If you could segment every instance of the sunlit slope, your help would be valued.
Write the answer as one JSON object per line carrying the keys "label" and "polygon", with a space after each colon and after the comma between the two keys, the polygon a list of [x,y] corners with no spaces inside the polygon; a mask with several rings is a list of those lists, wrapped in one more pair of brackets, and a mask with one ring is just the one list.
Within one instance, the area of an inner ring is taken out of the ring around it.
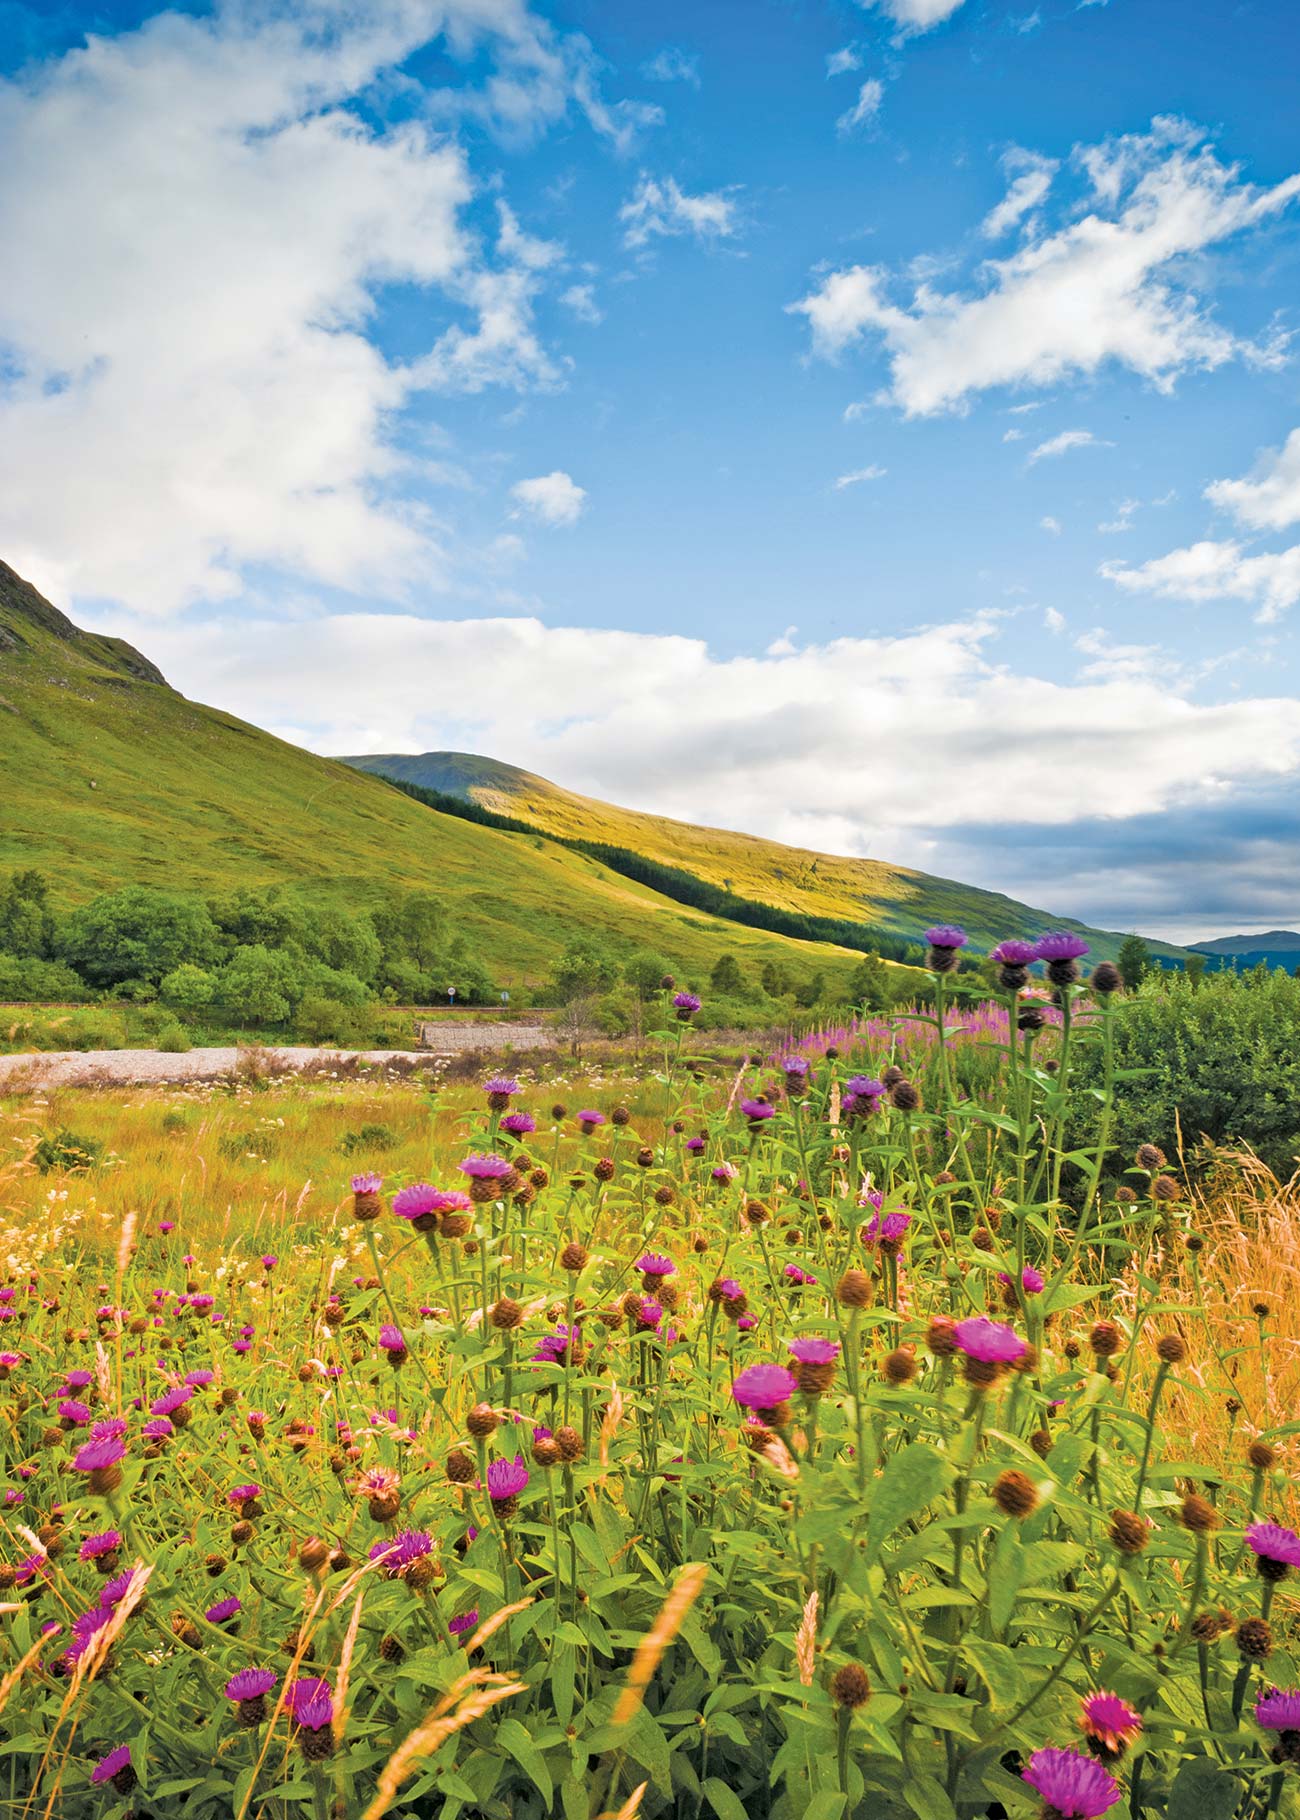
{"label": "sunlit slope", "polygon": [[859,958],[840,949],[744,929],[681,906],[541,837],[497,832],[423,807],[374,777],[291,746],[221,711],[191,702],[167,687],[149,661],[119,642],[83,633],[8,568],[0,563],[0,874],[29,865],[44,871],[64,904],[131,882],[205,893],[273,883],[341,903],[363,906],[389,887],[420,887],[443,896],[451,919],[502,982],[538,977],[576,935],[605,939],[621,950],[650,947],[686,970],[706,970],[725,949],[756,968],[768,957],[785,962],[801,979],[821,967],[833,978],[847,975]]}
{"label": "sunlit slope", "polygon": [[[388,754],[349,758],[351,765],[473,800],[486,808],[529,821],[551,833],[617,845],[695,874],[742,897],[809,914],[852,919],[915,941],[933,923],[957,923],[966,929],[974,942],[984,947],[1007,935],[1033,936],[1050,927],[1084,931],[1098,956],[1114,956],[1123,935],[1095,930],[1056,911],[1028,906],[1003,895],[876,860],[828,855],[792,847],[744,833],[715,829],[618,807],[573,793],[529,772],[474,755],[438,751],[419,755]],[[1177,955],[1181,950],[1152,941],[1152,950]]]}

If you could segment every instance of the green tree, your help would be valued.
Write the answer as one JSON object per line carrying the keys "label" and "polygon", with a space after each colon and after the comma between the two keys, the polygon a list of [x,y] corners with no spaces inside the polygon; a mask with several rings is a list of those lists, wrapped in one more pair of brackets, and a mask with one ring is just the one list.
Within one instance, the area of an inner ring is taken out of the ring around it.
{"label": "green tree", "polygon": [[850,1003],[866,1011],[879,1011],[887,1009],[894,1001],[889,967],[878,956],[868,955],[856,967],[848,983],[847,996]]}
{"label": "green tree", "polygon": [[630,958],[624,965],[624,978],[643,1002],[648,1002],[660,992],[662,980],[671,974],[672,968],[663,956],[650,950],[641,950]]}
{"label": "green tree", "polygon": [[220,972],[217,995],[223,1008],[237,1021],[256,1027],[285,1023],[303,997],[305,985],[299,963],[287,953],[256,944],[238,948]]}
{"label": "green tree", "polygon": [[1184,962],[1183,971],[1193,986],[1199,984],[1206,970],[1207,958],[1204,954],[1190,953]]}
{"label": "green tree", "polygon": [[589,940],[579,940],[570,943],[553,969],[552,990],[560,1003],[568,1004],[578,999],[598,996],[615,984],[619,973],[618,965],[607,952]]}
{"label": "green tree", "polygon": [[724,995],[734,995],[742,993],[745,988],[744,978],[739,965],[733,954],[724,952],[715,963],[710,974],[710,986],[715,994]]}
{"label": "green tree", "polygon": [[760,982],[764,993],[773,998],[783,997],[790,992],[792,985],[790,974],[784,966],[772,960],[764,961],[760,976]]}
{"label": "green tree", "polygon": [[0,952],[31,959],[47,959],[54,953],[56,925],[54,915],[49,905],[47,881],[39,871],[27,869],[14,874],[0,899]]}
{"label": "green tree", "polygon": [[1122,943],[1117,958],[1117,964],[1126,989],[1134,992],[1151,969],[1150,952],[1144,940],[1136,934],[1129,934]]}
{"label": "green tree", "polygon": [[797,988],[795,993],[796,1003],[802,1008],[810,1009],[818,1004],[825,996],[825,977],[823,972],[819,970],[809,979]]}
{"label": "green tree", "polygon": [[217,979],[212,971],[186,962],[166,973],[160,983],[159,994],[164,1003],[178,1011],[190,1015],[200,1012],[212,1003],[217,989]]}
{"label": "green tree", "polygon": [[185,961],[200,966],[213,964],[218,954],[218,933],[206,906],[198,899],[173,895],[147,887],[134,886],[98,896],[70,914],[60,936],[64,959],[90,984],[107,988],[135,978],[157,985],[165,975]]}

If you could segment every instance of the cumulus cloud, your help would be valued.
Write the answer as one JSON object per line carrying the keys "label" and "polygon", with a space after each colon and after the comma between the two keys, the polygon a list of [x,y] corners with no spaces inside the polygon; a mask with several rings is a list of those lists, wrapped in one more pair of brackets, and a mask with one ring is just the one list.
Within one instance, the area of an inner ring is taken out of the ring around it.
{"label": "cumulus cloud", "polygon": [[565,471],[555,470],[549,474],[519,481],[511,489],[511,496],[517,503],[517,509],[545,524],[553,526],[574,524],[583,511],[587,497],[587,491],[576,484]]}
{"label": "cumulus cloud", "polygon": [[1062,531],[1062,524],[1055,516],[1045,515],[1040,520],[1040,527],[1053,535],[1060,535]]}
{"label": "cumulus cloud", "polygon": [[587,283],[575,283],[560,294],[558,301],[580,320],[593,325],[599,325],[604,319],[603,313],[596,302],[593,284]]}
{"label": "cumulus cloud", "polygon": [[[533,301],[559,251],[528,234],[504,204],[486,241],[466,219],[476,187],[463,150],[419,119],[381,126],[354,105],[434,36],[454,58],[485,60],[485,115],[522,130],[578,109],[610,138],[623,131],[600,96],[588,46],[560,37],[516,0],[330,0],[297,14],[232,4],[207,17],[164,12],[135,31],[100,39],[0,86],[0,246],[21,283],[0,284],[0,548],[54,592],[120,598],[157,613],[238,593],[249,566],[286,570],[304,581],[397,595],[413,577],[436,587],[441,566],[436,529],[417,492],[431,473],[399,450],[395,420],[418,391],[554,384],[561,369],[534,329]],[[384,357],[370,332],[382,290],[403,283],[428,294],[430,339],[405,362]]]}
{"label": "cumulus cloud", "polygon": [[887,471],[883,466],[873,464],[841,475],[834,480],[834,489],[843,490],[860,483],[870,481],[884,477]]}
{"label": "cumulus cloud", "polygon": [[838,117],[836,124],[838,133],[846,136],[875,121],[882,104],[884,91],[882,82],[874,77],[861,83],[855,103]]}
{"label": "cumulus cloud", "polygon": [[828,79],[857,70],[860,66],[861,59],[856,46],[851,45],[840,48],[826,57],[826,72]]}
{"label": "cumulus cloud", "polygon": [[1206,497],[1214,504],[1228,511],[1243,525],[1260,530],[1280,530],[1300,521],[1300,429],[1292,431],[1284,447],[1267,455],[1250,478],[1214,481],[1206,490]]}
{"label": "cumulus cloud", "polygon": [[864,7],[873,6],[887,15],[896,25],[900,36],[905,37],[920,34],[932,29],[946,20],[960,8],[964,0],[857,0]]}
{"label": "cumulus cloud", "polygon": [[725,190],[693,194],[683,191],[674,178],[657,179],[643,173],[633,194],[620,208],[619,217],[625,224],[624,243],[629,248],[643,248],[654,236],[671,237],[689,234],[707,242],[732,237],[739,231],[738,209],[733,196]]}
{"label": "cumulus cloud", "polygon": [[1112,443],[1096,438],[1091,431],[1077,429],[1064,431],[1038,444],[1027,457],[1030,466],[1042,460],[1058,457],[1072,450],[1087,447],[1112,447]]}
{"label": "cumulus cloud", "polygon": [[[458,746],[515,762],[580,790],[662,813],[742,828],[825,849],[924,861],[925,843],[984,815],[992,801],[1007,820],[1065,825],[1104,806],[1109,817],[1145,814],[1263,779],[1291,776],[1300,763],[1300,701],[1264,697],[1199,704],[1154,670],[1066,682],[1016,673],[997,653],[1002,621],[990,616],[889,636],[848,637],[795,649],[790,631],[765,655],[716,656],[701,639],[542,624],[531,617],[448,621],[398,614],[340,614],[310,628],[271,622],[244,624],[234,640],[222,628],[170,622],[148,648],[177,684],[319,750],[346,752]],[[493,688],[461,692],[454,705],[431,683],[445,675],[491,675]],[[885,748],[891,756],[863,793],[861,763]]]}
{"label": "cumulus cloud", "polygon": [[1214,368],[1233,358],[1277,360],[1277,348],[1254,344],[1216,321],[1188,286],[1192,258],[1270,220],[1300,194],[1300,174],[1263,190],[1244,181],[1182,122],[1157,120],[1150,133],[1077,149],[1073,163],[1090,188],[1087,213],[1031,235],[1012,256],[984,263],[970,288],[943,293],[926,281],[913,284],[910,302],[894,302],[895,276],[881,266],[857,265],[832,271],[789,309],[807,318],[815,354],[834,359],[869,335],[882,341],[889,360],[888,398],[911,417],[960,409],[977,393],[1005,385],[1041,387],[1118,362],[1165,391],[1189,368]]}
{"label": "cumulus cloud", "polygon": [[989,238],[999,238],[1021,223],[1046,197],[1058,165],[1056,160],[1019,148],[1012,148],[1003,155],[1002,167],[1010,183],[1005,197],[985,218],[981,226],[982,233]]}

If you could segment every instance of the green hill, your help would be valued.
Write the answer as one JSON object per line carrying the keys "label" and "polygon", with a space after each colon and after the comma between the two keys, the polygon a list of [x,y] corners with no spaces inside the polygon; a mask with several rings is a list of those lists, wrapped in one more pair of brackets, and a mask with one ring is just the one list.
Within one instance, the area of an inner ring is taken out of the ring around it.
{"label": "green hill", "polygon": [[[705,827],[618,807],[573,793],[529,772],[480,756],[451,752],[383,754],[348,758],[345,762],[360,769],[465,799],[563,838],[578,838],[628,849],[658,863],[681,869],[742,898],[809,915],[860,922],[891,935],[918,942],[929,925],[955,922],[966,929],[974,944],[986,948],[1005,936],[1032,937],[1051,927],[1082,931],[1098,958],[1114,958],[1124,937],[1118,933],[1098,930],[1056,912],[1031,907],[1003,895],[876,860],[829,855],[787,846],[748,834]],[[1184,950],[1152,940],[1152,952],[1180,958]]]}
{"label": "green hill", "polygon": [[861,958],[842,949],[734,926],[685,907],[539,835],[503,833],[428,809],[352,767],[302,751],[222,712],[189,701],[168,686],[156,668],[124,642],[82,632],[11,569],[0,562],[0,875],[27,866],[45,872],[61,907],[128,883],[206,893],[278,883],[319,900],[359,909],[394,887],[433,890],[444,898],[453,929],[464,933],[489,972],[503,983],[539,979],[576,934],[607,940],[618,951],[653,948],[685,972],[705,972],[724,950],[754,969],[773,958],[802,978],[821,968],[832,979],[846,977]]}

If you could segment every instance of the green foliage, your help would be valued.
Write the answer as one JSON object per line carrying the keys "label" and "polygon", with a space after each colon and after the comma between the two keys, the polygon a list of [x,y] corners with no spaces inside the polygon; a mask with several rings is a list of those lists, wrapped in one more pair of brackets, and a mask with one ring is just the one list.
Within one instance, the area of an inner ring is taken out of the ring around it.
{"label": "green foliage", "polygon": [[197,900],[133,884],[96,897],[69,915],[59,937],[62,957],[92,986],[110,988],[135,978],[155,984],[184,961],[201,966],[213,963],[218,953],[218,931],[205,906]]}
{"label": "green foliage", "polygon": [[646,949],[633,954],[624,964],[623,971],[625,979],[644,1003],[656,998],[662,989],[662,980],[672,974],[673,968],[663,955],[656,951]]}
{"label": "green foliage", "polygon": [[78,975],[63,962],[20,957],[14,954],[0,953],[0,1001],[31,1003],[43,1001],[74,1001],[85,996],[85,985]]}
{"label": "green foliage", "polygon": [[103,1144],[94,1137],[77,1133],[64,1126],[55,1132],[44,1135],[33,1151],[33,1160],[42,1174],[58,1171],[68,1173],[86,1171],[96,1166],[102,1160]]}
{"label": "green foliage", "polygon": [[590,939],[575,939],[570,942],[557,962],[552,975],[551,986],[557,1002],[565,1004],[607,991],[617,980],[619,973],[618,963],[609,952]]}
{"label": "green foliage", "polygon": [[745,980],[738,962],[733,954],[727,952],[718,957],[710,973],[710,986],[713,992],[723,995],[739,995],[745,990]]}
{"label": "green foliage", "polygon": [[254,1027],[285,1023],[307,990],[302,966],[285,952],[255,944],[237,949],[221,971],[217,986],[217,1000],[230,1016],[243,1020]]}
{"label": "green foliage", "polygon": [[1137,934],[1129,934],[1122,943],[1116,961],[1126,989],[1130,991],[1136,990],[1151,969],[1151,956],[1147,943]]}
{"label": "green foliage", "polygon": [[175,968],[161,979],[159,991],[162,1001],[182,1013],[193,1014],[201,1012],[213,1002],[217,989],[217,978],[213,972],[186,962]]}
{"label": "green foliage", "polygon": [[15,872],[0,897],[0,954],[35,960],[50,958],[54,951],[55,919],[49,901],[48,882],[39,871],[29,868]]}

